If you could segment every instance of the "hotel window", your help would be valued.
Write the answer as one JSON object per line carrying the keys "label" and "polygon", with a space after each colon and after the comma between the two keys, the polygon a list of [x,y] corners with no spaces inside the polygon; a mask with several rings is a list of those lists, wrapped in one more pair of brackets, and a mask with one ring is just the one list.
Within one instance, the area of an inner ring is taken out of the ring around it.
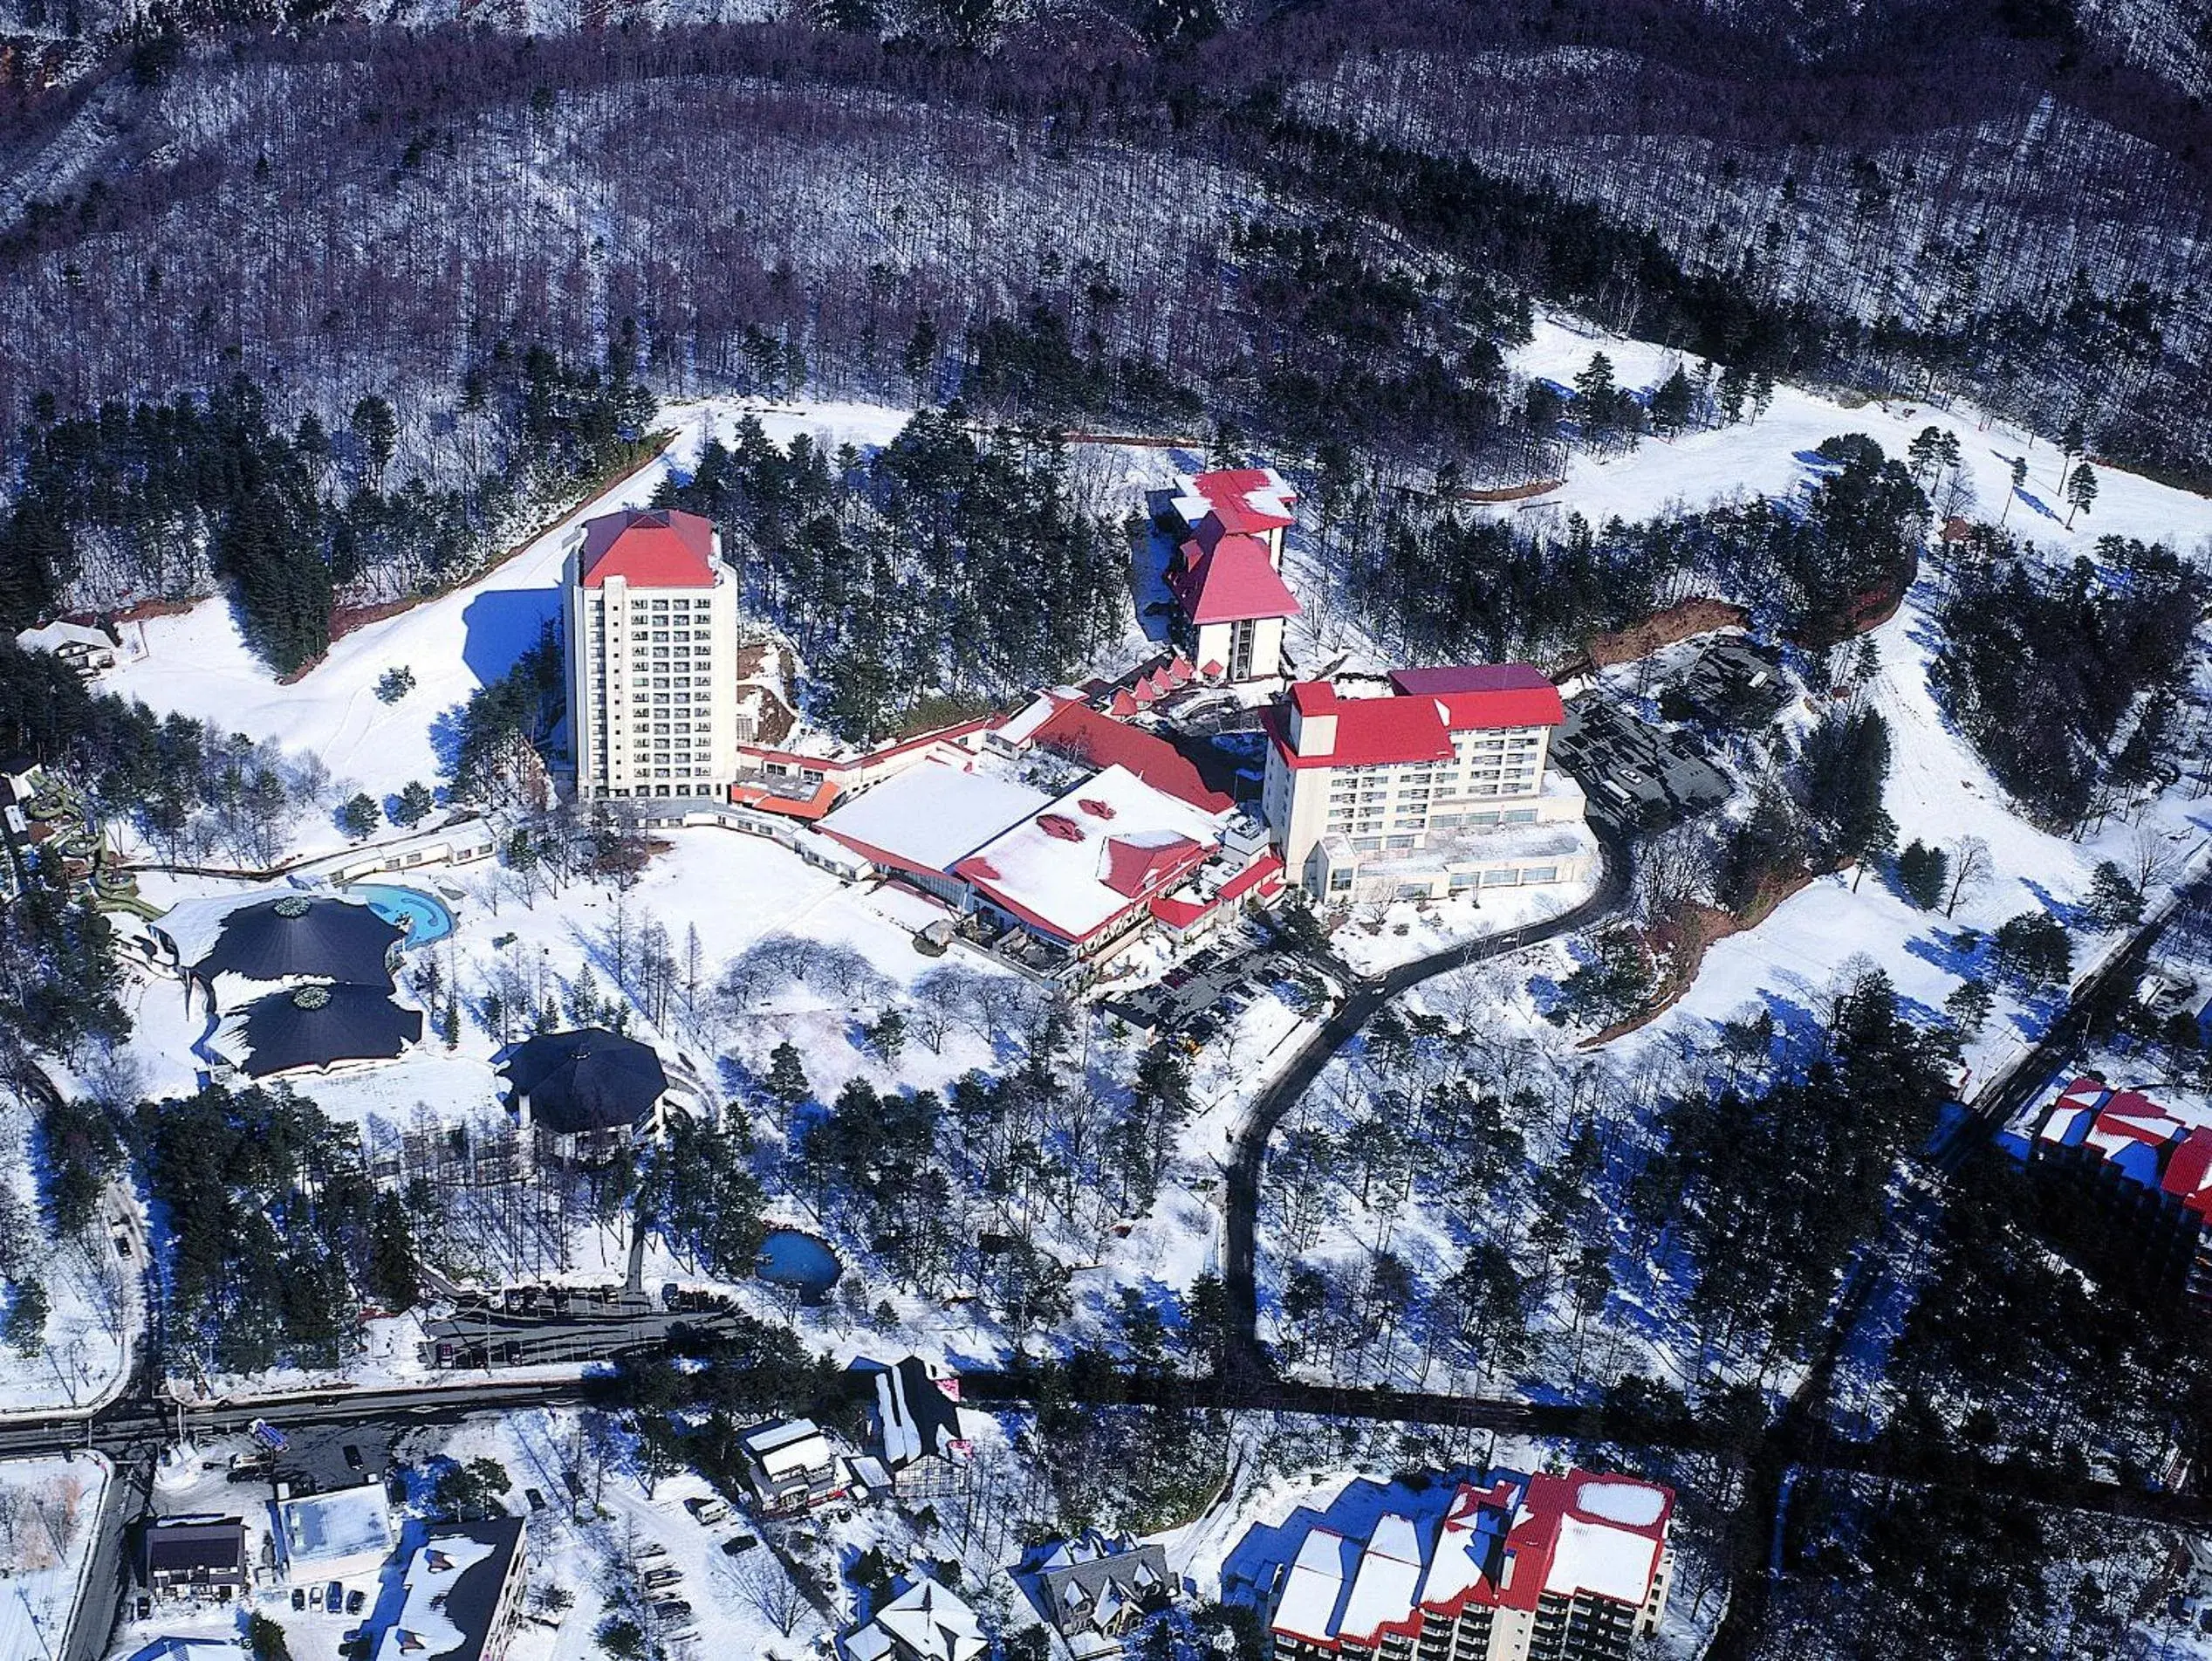
{"label": "hotel window", "polygon": [[1455,890],[1461,890],[1476,887],[1479,880],[1476,873],[1456,873],[1449,876],[1449,888]]}
{"label": "hotel window", "polygon": [[1503,822],[1510,825],[1534,823],[1537,819],[1537,810],[1531,808],[1507,810],[1503,815]]}
{"label": "hotel window", "polygon": [[1372,852],[1378,851],[1381,845],[1380,838],[1373,836],[1360,836],[1353,839],[1353,847],[1355,852]]}
{"label": "hotel window", "polygon": [[1388,837],[1386,843],[1387,848],[1393,850],[1409,849],[1414,847],[1416,840],[1415,836],[1405,834],[1394,834]]}
{"label": "hotel window", "polygon": [[1517,885],[1517,873],[1512,869],[1486,871],[1482,873],[1481,884],[1484,888]]}
{"label": "hotel window", "polygon": [[1520,874],[1521,882],[1524,884],[1550,883],[1558,879],[1558,867],[1551,865],[1522,868]]}

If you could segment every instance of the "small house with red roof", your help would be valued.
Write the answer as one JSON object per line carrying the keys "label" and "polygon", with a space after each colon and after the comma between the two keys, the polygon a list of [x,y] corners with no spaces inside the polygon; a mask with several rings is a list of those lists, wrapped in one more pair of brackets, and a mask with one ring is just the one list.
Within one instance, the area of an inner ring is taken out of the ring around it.
{"label": "small house with red roof", "polygon": [[1526,663],[1398,670],[1383,684],[1315,680],[1294,683],[1264,717],[1270,744],[1261,800],[1288,877],[1313,897],[1334,901],[1443,898],[1454,894],[1583,881],[1594,870],[1598,849],[1585,826],[1584,793],[1572,780],[1548,765],[1550,736],[1565,717],[1560,695],[1549,679]]}
{"label": "small house with red roof", "polygon": [[1284,1531],[1284,1548],[1295,1553],[1274,1580],[1267,1610],[1273,1661],[1326,1661],[1338,1657],[1476,1657],[1492,1661],[1572,1657],[1579,1661],[1627,1661],[1637,1643],[1656,1632],[1665,1610],[1674,1564],[1669,1539],[1674,1497],[1670,1489],[1634,1478],[1572,1470],[1560,1475],[1492,1472],[1480,1482],[1462,1480],[1443,1498],[1387,1510],[1361,1525],[1373,1495],[1348,1492],[1327,1513],[1298,1513]]}
{"label": "small house with red roof", "polygon": [[600,516],[586,522],[570,540],[565,560],[565,640],[572,745],[579,799],[723,798],[737,774],[736,745],[754,736],[737,710],[737,579],[721,556],[718,533],[705,518],[672,509],[639,509]]}
{"label": "small house with red roof", "polygon": [[1272,468],[1217,470],[1180,477],[1163,520],[1176,541],[1165,576],[1179,610],[1181,642],[1201,670],[1234,681],[1273,678],[1283,672],[1283,639],[1286,621],[1299,614],[1300,606],[1282,576],[1284,532],[1293,524],[1296,493]]}
{"label": "small house with red roof", "polygon": [[2212,1299],[2212,1119],[2181,1116],[2134,1089],[2114,1090],[2101,1079],[2085,1075],[2070,1081],[2040,1114],[2026,1144],[2032,1165],[2063,1184],[2065,1194],[2096,1209],[2105,1226],[2096,1232],[2111,1248],[2109,1266],[2148,1284],[2184,1291],[2199,1299]]}

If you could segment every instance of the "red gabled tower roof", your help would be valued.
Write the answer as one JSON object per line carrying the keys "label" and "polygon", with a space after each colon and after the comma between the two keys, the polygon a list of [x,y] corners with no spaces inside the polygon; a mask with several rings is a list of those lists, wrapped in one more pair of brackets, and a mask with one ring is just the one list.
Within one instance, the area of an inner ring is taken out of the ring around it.
{"label": "red gabled tower roof", "polygon": [[1207,552],[1195,540],[1182,545],[1182,573],[1170,582],[1178,602],[1193,624],[1204,624],[1298,616],[1300,606],[1275,567],[1264,544],[1250,535],[1222,535]]}
{"label": "red gabled tower roof", "polygon": [[587,522],[579,561],[579,580],[584,587],[599,587],[610,577],[621,577],[633,587],[661,588],[711,587],[715,580],[715,542],[712,525],[702,517],[675,509],[641,509],[603,516]]}

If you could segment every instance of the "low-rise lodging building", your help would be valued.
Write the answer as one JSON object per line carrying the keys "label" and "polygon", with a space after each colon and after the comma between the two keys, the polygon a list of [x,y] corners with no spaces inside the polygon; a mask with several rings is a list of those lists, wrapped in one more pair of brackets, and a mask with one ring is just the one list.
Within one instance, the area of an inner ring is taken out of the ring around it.
{"label": "low-rise lodging building", "polygon": [[1198,801],[1156,786],[1116,761],[1055,796],[989,772],[925,761],[853,798],[821,821],[820,830],[884,872],[898,875],[953,905],[987,933],[1025,937],[1038,966],[1058,974],[1104,961],[1155,924],[1181,936],[1200,932],[1240,903],[1278,891],[1281,871],[1258,822],[1208,792]]}
{"label": "low-rise lodging building", "polygon": [[1281,1573],[1268,1611],[1274,1661],[1321,1661],[1332,1657],[1378,1657],[1400,1661],[1626,1661],[1636,1639],[1654,1633],[1664,1613],[1673,1563],[1668,1537],[1674,1500],[1671,1490],[1638,1479],[1572,1470],[1562,1475],[1492,1472],[1483,1483],[1460,1482],[1440,1515],[1387,1511],[1359,1539],[1314,1520],[1296,1539],[1295,1557]]}
{"label": "low-rise lodging building", "polygon": [[1325,681],[1299,681],[1268,714],[1269,748],[1263,792],[1265,815],[1289,878],[1317,900],[1438,898],[1457,892],[1580,882],[1593,870],[1598,852],[1585,824],[1584,793],[1572,780],[1546,765],[1550,735],[1563,719],[1563,704],[1552,683],[1528,664],[1399,670],[1389,676],[1387,691]]}
{"label": "low-rise lodging building", "polygon": [[2114,1266],[2147,1284],[2212,1301],[2212,1123],[2188,1122],[2135,1090],[2114,1090],[2099,1078],[2083,1076],[2067,1082],[2030,1125],[2024,1150],[2037,1168],[2065,1182],[2066,1194],[2097,1213],[2100,1227],[2083,1234],[2101,1236]]}
{"label": "low-rise lodging building", "polygon": [[797,1514],[840,1497],[847,1492],[843,1466],[823,1431],[809,1418],[772,1422],[745,1432],[739,1439],[746,1459],[745,1474],[764,1516]]}
{"label": "low-rise lodging building", "polygon": [[975,1613],[962,1600],[932,1579],[923,1577],[873,1614],[870,1620],[846,1637],[842,1645],[849,1661],[974,1661],[990,1649]]}
{"label": "low-rise lodging building", "polygon": [[499,1661],[520,1618],[525,1568],[524,1520],[503,1515],[477,1523],[436,1525],[408,1558],[402,1577],[403,1605],[378,1643],[376,1661]]}
{"label": "low-rise lodging building", "polygon": [[1171,1603],[1178,1589],[1161,1544],[1132,1545],[1127,1541],[1113,1541],[1093,1530],[1054,1546],[1035,1566],[1038,1601],[1078,1661],[1092,1661],[1121,1653],[1129,1638],[1149,1616]]}
{"label": "low-rise lodging building", "polygon": [[1177,477],[1177,486],[1160,518],[1177,545],[1164,574],[1179,611],[1178,635],[1201,673],[1236,681],[1272,678],[1282,673],[1284,628],[1301,609],[1281,574],[1285,531],[1293,524],[1296,493],[1272,468],[1217,470]]}
{"label": "low-rise lodging building", "polygon": [[375,1574],[392,1554],[398,1538],[384,1484],[373,1480],[351,1487],[294,1498],[281,1498],[275,1503],[276,1536],[285,1577],[295,1583],[353,1579]]}
{"label": "low-rise lodging building", "polygon": [[973,1449],[959,1425],[959,1378],[912,1355],[875,1372],[876,1428],[882,1451],[881,1462],[901,1496],[910,1500],[938,1497],[960,1491]]}
{"label": "low-rise lodging building", "polygon": [[245,1527],[241,1517],[174,1517],[157,1520],[146,1531],[142,1560],[142,1579],[154,1596],[213,1596],[226,1601],[248,1584]]}

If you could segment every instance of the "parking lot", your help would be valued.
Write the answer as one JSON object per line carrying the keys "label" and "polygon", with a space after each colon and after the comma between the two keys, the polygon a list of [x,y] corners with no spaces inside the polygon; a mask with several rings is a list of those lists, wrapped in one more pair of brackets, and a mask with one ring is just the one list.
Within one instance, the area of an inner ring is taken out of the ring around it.
{"label": "parking lot", "polygon": [[1281,948],[1255,931],[1203,948],[1153,985],[1105,1000],[1103,1011],[1142,1034],[1179,1036],[1195,1047],[1211,1040],[1221,1020],[1239,1013],[1270,987],[1307,970],[1295,953]]}

